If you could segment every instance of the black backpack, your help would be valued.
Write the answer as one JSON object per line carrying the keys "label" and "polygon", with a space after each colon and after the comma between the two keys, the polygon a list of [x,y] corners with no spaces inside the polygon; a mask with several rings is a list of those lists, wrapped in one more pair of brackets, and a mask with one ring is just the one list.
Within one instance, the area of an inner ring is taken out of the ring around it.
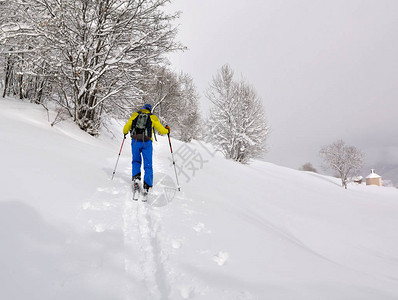
{"label": "black backpack", "polygon": [[132,126],[130,132],[132,138],[135,139],[141,139],[144,141],[150,140],[152,135],[152,121],[150,117],[153,114],[149,113],[144,113],[139,111],[137,116],[133,121]]}

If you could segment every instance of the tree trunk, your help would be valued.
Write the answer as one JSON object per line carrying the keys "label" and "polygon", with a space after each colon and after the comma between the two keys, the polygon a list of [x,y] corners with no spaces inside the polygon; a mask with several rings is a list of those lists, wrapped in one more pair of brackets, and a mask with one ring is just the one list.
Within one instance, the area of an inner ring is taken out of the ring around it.
{"label": "tree trunk", "polygon": [[5,83],[3,93],[3,99],[6,96],[8,84],[9,84],[10,75],[11,71],[10,73],[11,68],[10,57],[7,61],[7,63],[5,75]]}
{"label": "tree trunk", "polygon": [[18,85],[19,91],[19,98],[21,101],[24,97],[23,96],[23,87],[22,89],[23,83],[23,76],[22,74],[18,76],[19,86]]}

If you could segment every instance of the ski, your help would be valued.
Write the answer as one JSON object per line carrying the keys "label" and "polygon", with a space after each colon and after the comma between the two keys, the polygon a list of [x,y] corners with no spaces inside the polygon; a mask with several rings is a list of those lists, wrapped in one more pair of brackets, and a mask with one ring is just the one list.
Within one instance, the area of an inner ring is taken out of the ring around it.
{"label": "ski", "polygon": [[134,180],[133,183],[133,199],[134,201],[138,201],[140,193],[141,193],[141,188],[139,180]]}
{"label": "ski", "polygon": [[147,202],[148,198],[148,194],[149,194],[147,190],[144,190],[142,193],[142,202]]}
{"label": "ski", "polygon": [[141,184],[140,180],[137,179],[133,181],[133,187],[132,185],[133,191],[133,195],[132,199],[135,201],[137,201],[141,199],[142,202],[147,202],[148,198],[149,192],[147,189],[143,189],[143,188],[141,185]]}

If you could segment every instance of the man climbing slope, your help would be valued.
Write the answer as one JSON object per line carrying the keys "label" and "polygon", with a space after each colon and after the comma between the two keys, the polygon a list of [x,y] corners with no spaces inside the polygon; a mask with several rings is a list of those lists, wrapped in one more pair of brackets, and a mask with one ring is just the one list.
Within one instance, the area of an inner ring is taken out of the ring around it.
{"label": "man climbing slope", "polygon": [[141,165],[143,160],[144,176],[144,182],[143,187],[144,191],[144,195],[148,194],[149,190],[153,185],[153,167],[152,163],[153,151],[153,140],[152,136],[154,127],[160,134],[167,134],[171,131],[169,126],[163,127],[158,118],[158,117],[152,114],[152,107],[150,104],[146,104],[138,111],[133,113],[123,128],[124,135],[127,135],[130,131],[131,138],[132,160],[132,176],[134,191],[140,190],[141,174]]}

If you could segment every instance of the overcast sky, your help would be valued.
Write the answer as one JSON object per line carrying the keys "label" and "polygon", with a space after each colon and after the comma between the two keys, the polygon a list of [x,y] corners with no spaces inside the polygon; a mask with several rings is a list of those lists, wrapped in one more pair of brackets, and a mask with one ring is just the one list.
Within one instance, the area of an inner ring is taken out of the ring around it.
{"label": "overcast sky", "polygon": [[272,131],[268,141],[270,150],[265,160],[296,169],[308,161],[319,168],[320,162],[318,152],[321,147],[341,138],[348,144],[356,146],[365,152],[367,165],[377,167],[377,163],[386,162],[398,165],[398,1],[394,0],[357,0],[331,1],[307,0],[303,1],[293,0],[280,1],[256,0],[174,0],[171,9],[182,11],[178,39],[189,48],[185,53],[177,53],[171,56],[172,67],[190,74],[202,96],[204,112],[208,106],[203,94],[212,78],[223,64],[228,63],[235,72],[236,79],[244,78],[253,85],[263,102]]}

